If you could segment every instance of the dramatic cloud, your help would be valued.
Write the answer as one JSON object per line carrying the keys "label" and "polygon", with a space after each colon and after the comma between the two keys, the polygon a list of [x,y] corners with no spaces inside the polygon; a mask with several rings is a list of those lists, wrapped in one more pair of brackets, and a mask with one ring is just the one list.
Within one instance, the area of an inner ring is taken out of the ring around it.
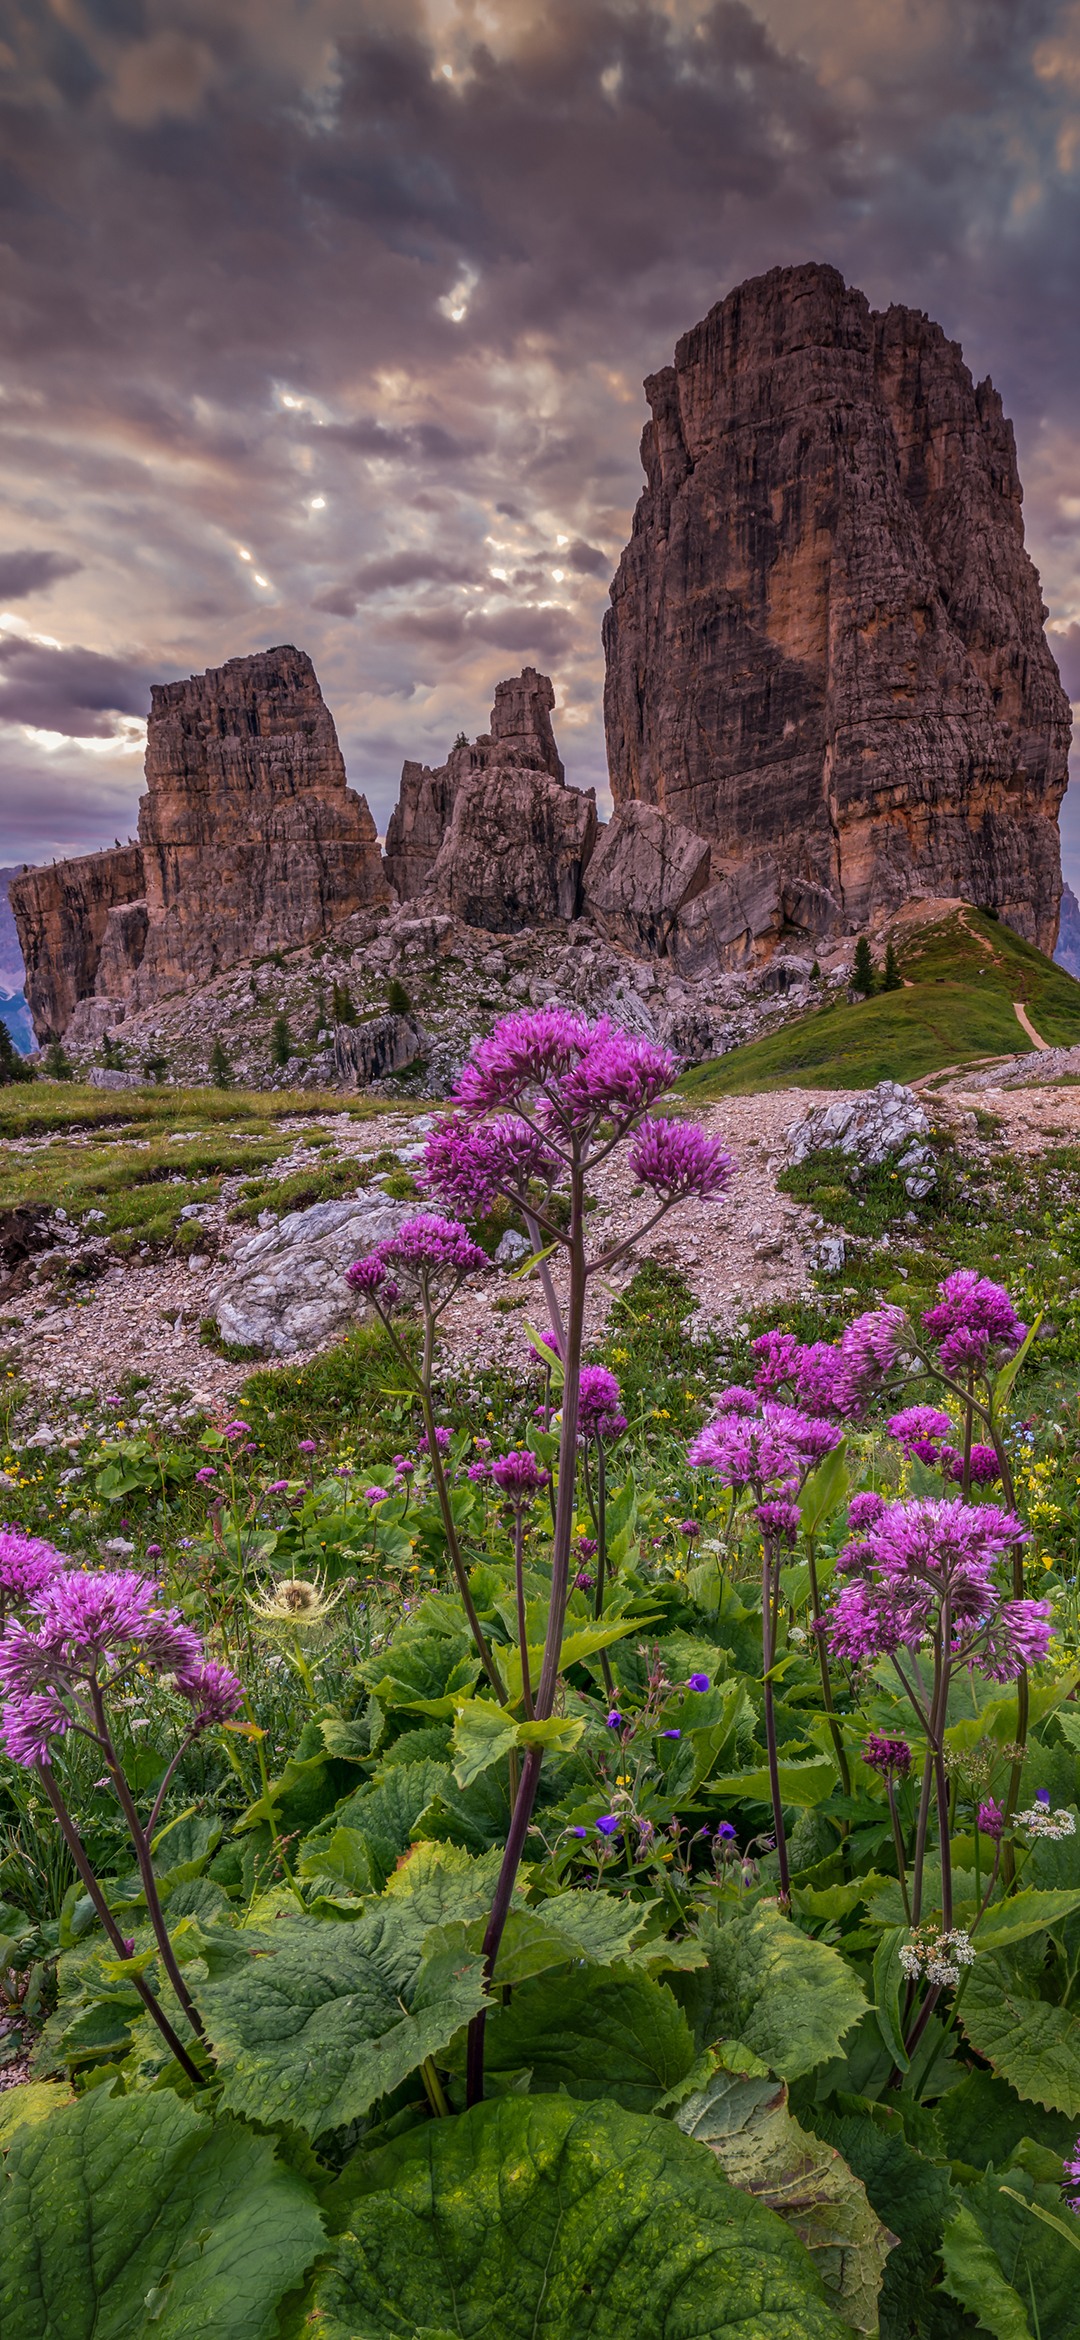
{"label": "dramatic cloud", "polygon": [[48,585],[50,644],[9,619],[0,643],[1,857],[16,862],[129,831],[139,790],[137,734],[150,682],[287,639],[311,651],[354,778],[384,822],[405,754],[438,762],[457,731],[485,728],[495,681],[528,660],[554,673],[557,733],[571,779],[604,787],[599,624],[640,484],[641,378],[735,281],[779,262],[831,260],[880,307],[895,299],[928,310],[962,346],[976,376],[992,374],[1015,421],[1029,532],[1060,657],[1073,660],[1080,621],[1080,423],[1076,420],[1080,28],[1079,0],[460,0],[66,0],[62,8],[8,0],[0,107],[0,236],[5,327],[0,380],[0,472],[6,503],[0,610]]}

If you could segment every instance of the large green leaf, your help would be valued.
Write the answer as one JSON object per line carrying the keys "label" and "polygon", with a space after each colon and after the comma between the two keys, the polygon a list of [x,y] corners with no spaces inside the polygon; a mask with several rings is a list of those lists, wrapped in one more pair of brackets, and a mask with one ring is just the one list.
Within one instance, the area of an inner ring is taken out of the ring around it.
{"label": "large green leaf", "polygon": [[472,1688],[480,1671],[480,1660],[469,1632],[446,1635],[408,1629],[394,1636],[388,1648],[362,1668],[363,1676],[384,1710],[399,1709],[422,1713],[433,1719],[451,1720],[455,1701]]}
{"label": "large green leaf", "polygon": [[931,2290],[940,2273],[939,2254],[942,2231],[952,2201],[949,2172],[906,2142],[898,2116],[888,2115],[880,2121],[867,2105],[865,2112],[830,2113],[820,2106],[804,2117],[822,2140],[833,2144],[865,2187],[870,2205],[900,2241],[886,2262],[879,2306],[882,2340],[907,2340],[925,2330],[942,2330],[929,2322]]}
{"label": "large green leaf", "polygon": [[[650,1612],[644,1611],[632,1617],[606,1623],[601,1622],[578,1627],[562,1639],[558,1669],[563,1672],[572,1664],[587,1660],[634,1634],[639,1636],[648,1624]],[[522,1697],[523,1681],[520,1651],[514,1645],[499,1653],[510,1705],[515,1703]],[[544,1654],[543,1645],[529,1646],[530,1679],[535,1684],[539,1678]]]}
{"label": "large green leaf", "polygon": [[[658,1962],[668,1964],[669,1945],[663,1937],[637,1946],[637,1938],[644,1933],[655,1902],[627,1903],[606,1893],[574,1889],[546,1900],[536,1908],[512,1907],[500,1943],[494,1979],[498,1987],[513,1986],[556,1967],[578,1961],[601,1966],[619,1962],[649,1968]],[[467,1932],[468,1945],[479,1950],[485,1920],[478,1920]]]}
{"label": "large green leaf", "polygon": [[250,1956],[199,1988],[200,2007],[224,2083],[224,2100],[231,2109],[267,2124],[282,2119],[312,2135],[352,2122],[450,2041],[484,2002],[480,1958],[444,1950],[422,1963],[416,1930],[397,1909],[381,1901],[368,1917],[342,1927],[299,1916],[280,1918],[272,1933],[239,1936]]}
{"label": "large green leaf", "polygon": [[532,2071],[532,2089],[540,2094],[563,2089],[576,2099],[605,2097],[630,2110],[647,2112],[692,2071],[696,2053],[687,2021],[667,1986],[625,1965],[580,1968],[563,1977],[527,1982],[514,1992],[509,2007],[489,2012],[485,2036],[485,2064],[491,2075]]}
{"label": "large green leaf", "polygon": [[971,2070],[959,2086],[948,2091],[936,2108],[937,2125],[945,2152],[951,2159],[978,2169],[1006,2169],[1020,2140],[1028,2135],[1063,2158],[1075,2142],[1076,2122],[1063,2113],[1047,2111],[1021,2099],[1008,2083],[990,2071]]}
{"label": "large green leaf", "polygon": [[[398,1857],[408,1849],[416,1822],[453,1777],[447,1765],[426,1760],[414,1763],[401,1763],[388,1768],[375,1780],[338,1805],[333,1815],[333,1825],[355,1829],[364,1837],[386,1876],[392,1872]],[[302,1849],[306,1852],[311,1849],[310,1841]]]}
{"label": "large green leaf", "polygon": [[[1061,2211],[1059,2188],[1050,2184],[1036,2185],[1026,2171],[1014,2167],[1002,2176],[989,2175],[977,2185],[964,2187],[962,2211],[947,2224],[943,2238],[944,2284],[952,2296],[979,2315],[980,2323],[999,2340],[1032,2340],[1036,2330],[1042,2340],[1075,2340],[1077,2329],[1077,2241],[1055,2229],[1050,2219]],[[1032,2216],[1034,2206],[1051,2214],[1047,2217]]]}
{"label": "large green leaf", "polygon": [[457,1702],[454,1734],[455,1778],[459,1787],[465,1788],[492,1764],[506,1757],[513,1747],[539,1745],[560,1753],[569,1752],[583,1735],[585,1720],[560,1715],[543,1720],[520,1720],[490,1700],[473,1698]]}
{"label": "large green leaf", "polygon": [[1000,1949],[1008,1950],[1012,1945],[1040,1931],[1056,1931],[1063,1921],[1080,1909],[1080,1886],[1070,1890],[1043,1890],[1033,1887],[1006,1900],[992,1904],[981,1923],[976,1938],[979,1952]]}
{"label": "large green leaf", "polygon": [[807,2133],[788,2112],[786,2085],[722,2069],[681,2104],[674,2117],[679,2128],[712,2149],[733,2184],[755,2195],[783,2218],[813,2255],[827,2293],[841,2320],[857,2333],[878,2334],[878,2300],[885,2260],[898,2239],[882,2224],[868,2202],[865,2190],[834,2147]]}
{"label": "large green leaf", "polygon": [[562,2099],[510,2098],[480,2105],[457,2119],[429,2123],[380,2155],[369,2186],[355,2202],[333,2269],[317,2278],[306,2340],[410,2340],[434,2318],[449,2315],[460,2340],[693,2340],[841,2340],[842,2333],[809,2257],[779,2218],[728,2184],[713,2157],[666,2122],[633,2116],[609,2104],[579,2108]]}
{"label": "large green leaf", "polygon": [[[778,1771],[781,1798],[784,1805],[809,1810],[827,1799],[837,1784],[837,1768],[834,1758],[814,1755],[806,1759],[779,1760]],[[711,1793],[742,1802],[769,1802],[771,1793],[770,1773],[763,1761],[755,1769],[712,1778],[709,1783]]]}
{"label": "large green leaf", "polygon": [[1020,2095],[1046,2107],[1080,2119],[1080,2016],[1039,1996],[1035,1974],[1022,1949],[1019,1954],[989,1953],[979,1956],[969,1973],[958,2021],[971,2045]]}
{"label": "large green leaf", "polygon": [[7,2182],[0,2197],[0,2330],[18,2340],[126,2340],[156,2327],[179,2340],[210,2332],[216,2340],[271,2340],[279,2299],[300,2281],[323,2245],[322,2225],[304,2180],[275,2161],[273,2143],[223,2115],[210,2121],[169,2091],[117,2098],[100,2086],[38,2127],[19,2130],[7,2156]]}
{"label": "large green leaf", "polygon": [[719,1927],[707,1920],[699,1931],[709,1962],[705,1969],[673,1978],[672,1986],[693,2027],[699,2049],[726,2039],[741,2041],[786,2080],[794,2079],[837,2053],[841,2039],[865,2012],[865,1994],[855,1974],[837,1950],[800,1932],[775,1906],[763,1903],[739,1912]]}

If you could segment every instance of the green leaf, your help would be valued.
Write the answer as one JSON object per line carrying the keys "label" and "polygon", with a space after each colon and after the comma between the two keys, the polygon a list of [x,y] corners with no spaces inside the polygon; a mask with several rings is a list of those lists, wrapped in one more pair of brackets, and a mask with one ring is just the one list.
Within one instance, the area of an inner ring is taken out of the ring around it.
{"label": "green leaf", "polygon": [[842,1441],[824,1457],[822,1462],[804,1483],[800,1504],[800,1516],[803,1535],[814,1536],[845,1500],[850,1482],[846,1464],[846,1442]]}
{"label": "green leaf", "polygon": [[147,2329],[147,2295],[165,2293],[163,2330],[178,2337],[212,2331],[215,2340],[272,2340],[281,2295],[299,2283],[323,2244],[321,2221],[308,2186],[274,2159],[273,2143],[225,2116],[207,2120],[169,2091],[115,2098],[105,2085],[90,2092],[37,2128],[19,2130],[7,2155],[7,2184],[0,2199],[0,2329],[28,2340],[130,2340]]}
{"label": "green leaf", "polygon": [[367,1841],[359,1830],[339,1825],[331,1834],[306,1841],[300,1850],[296,1865],[296,1874],[301,1881],[316,1882],[330,1891],[340,1890],[353,1897],[360,1897],[378,1890],[378,1878],[374,1875]]}
{"label": "green leaf", "polygon": [[831,2302],[842,2322],[857,2333],[878,2334],[878,2300],[886,2258],[898,2241],[873,2212],[863,2187],[834,2147],[807,2133],[789,2114],[785,2084],[720,2070],[674,2114],[678,2127],[713,2150],[733,2185],[752,2193],[782,2217],[813,2257]]}
{"label": "green leaf", "polygon": [[[453,1779],[448,1766],[428,1760],[388,1766],[379,1776],[335,1808],[333,1824],[356,1830],[366,1839],[385,1875],[392,1873],[398,1857],[409,1849],[415,1826],[433,1800]],[[304,1849],[314,1849],[314,1840],[309,1840]]]}
{"label": "green leaf", "polygon": [[900,1947],[908,1940],[910,1930],[906,1925],[887,1930],[883,1935],[875,1952],[873,1964],[873,1980],[877,2021],[884,2041],[898,2069],[902,2072],[908,2071],[910,2061],[903,2042],[899,2001],[901,1986],[907,1982],[899,1958]]}
{"label": "green leaf", "polygon": [[18,2128],[25,2124],[36,2126],[74,2100],[71,2090],[55,2082],[22,2082],[5,2089],[0,2094],[0,2151],[7,2147]]}
{"label": "green leaf", "polygon": [[419,1627],[396,1634],[387,1649],[367,1662],[360,1672],[383,1708],[421,1712],[434,1719],[451,1720],[455,1699],[472,1688],[480,1671],[480,1661],[469,1632],[436,1633]]}
{"label": "green leaf", "polygon": [[998,1949],[1007,1950],[1014,1944],[1039,1931],[1053,1931],[1064,1919],[1080,1909],[1080,1890],[1042,1890],[1031,1888],[1008,1900],[992,1904],[980,1924],[976,1940],[979,1952]]}
{"label": "green leaf", "polygon": [[1045,1311],[1041,1310],[1029,1328],[1022,1346],[995,1376],[991,1393],[991,1417],[996,1416],[1000,1427],[1000,1410],[1008,1396],[1037,1336]]}
{"label": "green leaf", "polygon": [[266,2124],[283,2119],[314,2137],[360,2118],[380,2096],[394,2089],[429,2056],[437,2054],[484,2003],[481,1960],[443,1953],[421,1964],[414,1927],[387,1902],[352,1925],[334,1926],[301,1916],[280,1918],[272,1933],[242,1936],[252,1954],[246,1972],[230,1972],[200,1987],[200,2007],[224,2083],[224,2100],[231,2109]]}
{"label": "green leaf", "polygon": [[957,2021],[971,2045],[1020,2095],[1048,2108],[1080,2119],[1080,2019],[1068,2009],[1040,1998],[1034,1976],[1025,1971],[1023,1960],[1002,1952],[980,1954],[970,1971]]}
{"label": "green leaf", "polygon": [[494,1979],[496,1985],[509,1985],[577,1959],[601,1967],[621,1961],[644,1966],[667,1946],[649,1941],[639,1953],[632,1946],[645,1927],[655,1903],[626,1903],[606,1893],[572,1890],[550,1898],[535,1908],[512,1909],[501,1941]]}
{"label": "green leaf", "polygon": [[526,1983],[515,1991],[509,2007],[489,2012],[485,2033],[485,2068],[492,2076],[531,2069],[533,2091],[542,2094],[564,2089],[574,2098],[606,2097],[629,2110],[647,2112],[692,2069],[696,2055],[688,2024],[668,1987],[627,1966],[580,1968],[561,1978]]}
{"label": "green leaf", "polygon": [[[809,1809],[825,1801],[836,1786],[837,1772],[835,1761],[830,1758],[815,1756],[805,1760],[781,1760],[778,1765],[781,1800],[785,1806]],[[769,1802],[771,1794],[770,1773],[763,1762],[758,1768],[710,1779],[710,1792],[744,1802]]]}
{"label": "green leaf", "polygon": [[[570,1665],[587,1660],[603,1649],[611,1648],[631,1634],[639,1634],[650,1622],[650,1612],[644,1611],[608,1624],[599,1623],[580,1627],[564,1637],[560,1647],[559,1671],[564,1672]],[[523,1684],[520,1650],[512,1646],[499,1653],[510,1705],[514,1705],[521,1699]],[[529,1646],[530,1678],[534,1685],[539,1679],[544,1654],[542,1645]]]}
{"label": "green leaf", "polygon": [[991,2072],[974,2070],[955,2088],[948,2091],[936,2108],[936,2120],[944,2149],[949,2158],[979,2169],[991,2166],[999,2170],[1006,2168],[1022,2138],[1031,2136],[1062,2158],[1073,2149],[1077,2124],[1063,2113],[1046,2111],[1022,2100],[1008,2083]]}
{"label": "green leaf", "polygon": [[412,2340],[439,2302],[453,2303],[455,2331],[479,2340],[665,2340],[837,2340],[839,2328],[808,2256],[778,2218],[727,2183],[714,2158],[665,2121],[637,2118],[609,2104],[578,2108],[564,2100],[509,2097],[480,2105],[454,2121],[433,2121],[387,2148],[354,2208],[333,2269],[317,2277],[307,2340]]}
{"label": "green leaf", "polygon": [[985,2239],[973,2212],[962,2204],[945,2227],[942,2246],[943,2288],[964,2308],[978,2317],[980,2329],[992,2334],[995,2340],[1033,2340],[1026,2308],[1003,2274],[997,2255]]}
{"label": "green leaf", "polygon": [[798,1914],[815,1919],[838,1922],[892,1881],[881,1873],[871,1870],[860,1877],[843,1884],[835,1884],[820,1888],[794,1887],[792,1893],[792,1905]]}
{"label": "green leaf", "polygon": [[459,1786],[465,1788],[492,1764],[507,1756],[518,1740],[515,1718],[494,1702],[475,1698],[457,1704],[453,1743],[455,1759],[454,1776]]}
{"label": "green leaf", "polygon": [[816,2106],[803,2118],[811,2122],[814,2134],[834,2145],[865,2188],[871,2207],[900,2241],[886,2262],[879,2306],[883,2340],[909,2340],[914,2332],[942,2330],[932,2322],[931,2289],[940,2275],[939,2251],[943,2225],[953,2199],[948,2172],[906,2142],[898,2120],[889,2115],[882,2124],[870,2111],[835,2114]]}
{"label": "green leaf", "polygon": [[698,2049],[725,2039],[740,2039],[780,2075],[790,2081],[838,2052],[840,2040],[865,2012],[865,1995],[856,1975],[837,1950],[800,1932],[776,1907],[762,1902],[718,1926],[706,1920],[699,1933],[709,1959],[706,1970],[674,1977],[671,1986],[692,2023]]}
{"label": "green leaf", "polygon": [[1059,2188],[1053,2184],[1035,2184],[1024,2168],[1012,2167],[1004,2179],[992,2174],[963,2190],[964,2219],[951,2219],[944,2232],[945,2287],[978,2317],[997,2340],[1031,2340],[1036,2331],[1042,2340],[1075,2340],[1079,2237],[1074,2220],[1062,2221]]}

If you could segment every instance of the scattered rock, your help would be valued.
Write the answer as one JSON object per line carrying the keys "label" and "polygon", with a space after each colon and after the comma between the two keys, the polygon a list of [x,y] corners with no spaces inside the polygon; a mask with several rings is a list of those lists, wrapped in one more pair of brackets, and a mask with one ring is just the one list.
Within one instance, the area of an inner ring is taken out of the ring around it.
{"label": "scattered rock", "polygon": [[408,1067],[425,1052],[426,1036],[421,1025],[402,1015],[388,1014],[364,1024],[336,1026],[334,1037],[334,1067],[338,1079],[358,1088],[366,1088],[372,1081]]}
{"label": "scattered rock", "polygon": [[861,1096],[841,1098],[824,1107],[813,1109],[787,1131],[788,1162],[797,1167],[811,1152],[836,1148],[869,1168],[877,1167],[905,1148],[897,1166],[905,1175],[905,1190],[917,1200],[930,1191],[938,1172],[933,1150],[920,1142],[930,1131],[930,1121],[911,1088],[887,1080]]}
{"label": "scattered rock", "polygon": [[313,1348],[355,1320],[358,1307],[343,1275],[348,1265],[390,1235],[416,1208],[415,1204],[394,1202],[378,1191],[314,1205],[254,1234],[233,1257],[223,1278],[207,1295],[222,1340],[266,1354],[286,1355]]}
{"label": "scattered rock", "polygon": [[508,1268],[518,1264],[531,1253],[531,1245],[527,1238],[514,1228],[506,1228],[494,1253],[494,1264],[499,1267]]}

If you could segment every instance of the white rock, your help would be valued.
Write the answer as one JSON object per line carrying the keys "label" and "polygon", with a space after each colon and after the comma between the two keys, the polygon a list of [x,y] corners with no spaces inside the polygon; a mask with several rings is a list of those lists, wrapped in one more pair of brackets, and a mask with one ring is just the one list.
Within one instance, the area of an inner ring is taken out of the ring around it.
{"label": "white rock", "polygon": [[393,1233],[403,1220],[416,1214],[416,1202],[395,1202],[375,1190],[354,1197],[317,1204],[293,1213],[250,1237],[231,1261],[226,1275],[212,1288],[207,1300],[224,1341],[283,1356],[309,1347],[346,1328],[357,1315],[357,1304],[343,1277],[347,1265]]}
{"label": "white rock", "polygon": [[515,1229],[507,1228],[503,1234],[494,1255],[495,1266],[506,1267],[514,1266],[530,1254],[532,1248],[528,1239]]}

